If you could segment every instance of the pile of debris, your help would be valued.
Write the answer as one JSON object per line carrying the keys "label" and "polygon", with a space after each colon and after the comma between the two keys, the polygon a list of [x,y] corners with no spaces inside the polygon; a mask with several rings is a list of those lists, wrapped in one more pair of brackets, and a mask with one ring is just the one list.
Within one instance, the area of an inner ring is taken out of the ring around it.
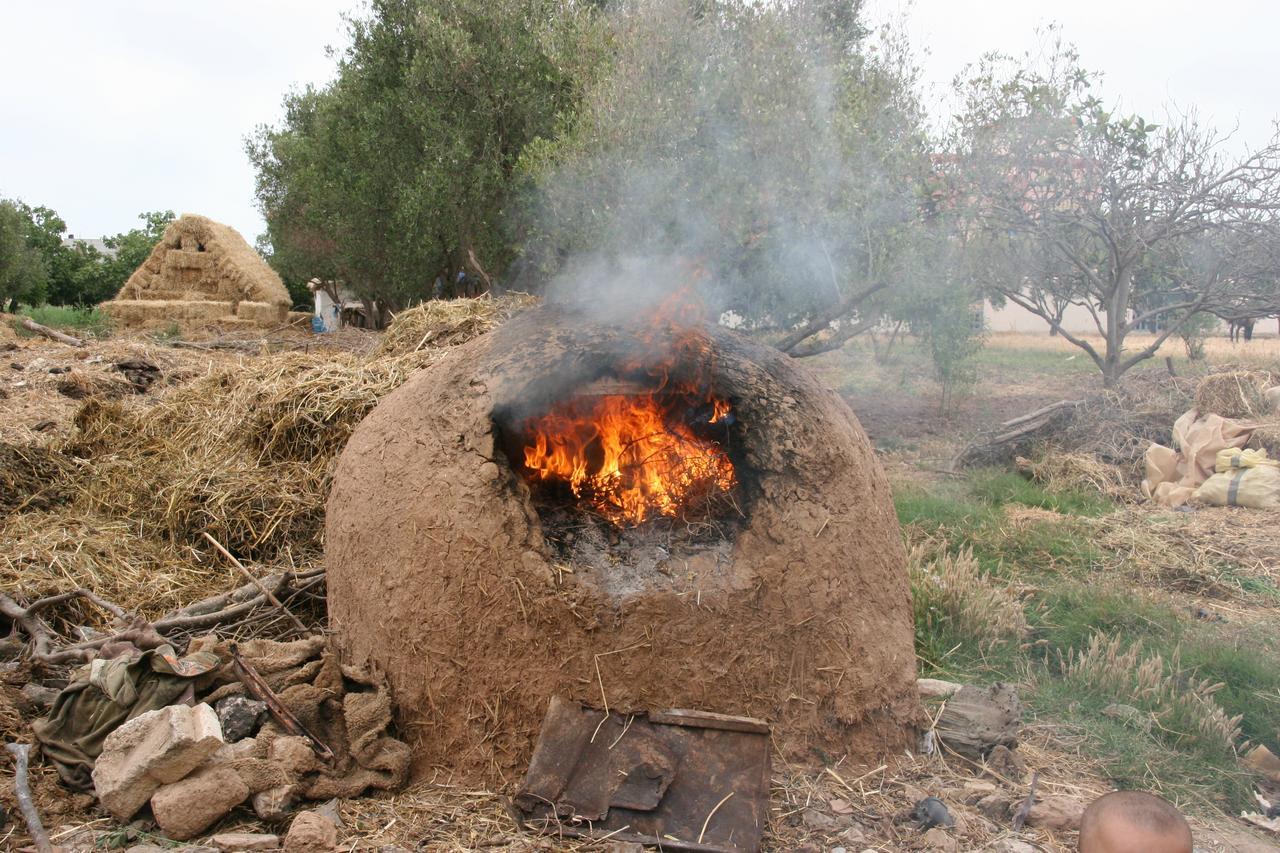
{"label": "pile of debris", "polygon": [[1267,450],[1279,450],[1273,438],[1280,433],[1280,388],[1271,372],[1234,371],[1210,375],[1202,380],[1196,392],[1194,407],[1181,415],[1173,425],[1173,447],[1153,443],[1145,453],[1146,475],[1141,486],[1144,497],[1174,509],[1192,501],[1202,504],[1262,508],[1280,507],[1280,460],[1269,458]]}
{"label": "pile of debris", "polygon": [[[295,641],[250,640],[239,644],[207,636],[194,639],[182,657],[151,626],[136,622],[91,650],[92,660],[70,673],[62,690],[51,690],[33,678],[23,691],[39,705],[51,699],[47,712],[30,726],[36,741],[68,789],[91,792],[103,810],[122,823],[129,823],[147,806],[158,829],[173,841],[195,838],[246,802],[261,821],[278,824],[304,801],[356,797],[368,791],[400,789],[409,778],[409,747],[390,735],[391,701],[383,683],[366,672],[340,665],[323,637],[314,634]],[[25,779],[19,777],[19,802],[38,847],[42,829]],[[0,604],[27,632],[43,630],[39,614],[5,599]]]}

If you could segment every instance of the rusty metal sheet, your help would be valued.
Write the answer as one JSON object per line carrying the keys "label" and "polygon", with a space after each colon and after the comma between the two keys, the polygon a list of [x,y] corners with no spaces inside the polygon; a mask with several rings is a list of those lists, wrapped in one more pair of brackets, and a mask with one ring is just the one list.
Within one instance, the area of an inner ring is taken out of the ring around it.
{"label": "rusty metal sheet", "polygon": [[664,849],[708,853],[751,853],[758,849],[768,816],[770,767],[768,724],[756,719],[685,710],[676,710],[624,715],[604,713],[555,696],[550,702],[523,787],[514,800],[524,827],[535,832],[574,837],[592,837],[659,845]]}

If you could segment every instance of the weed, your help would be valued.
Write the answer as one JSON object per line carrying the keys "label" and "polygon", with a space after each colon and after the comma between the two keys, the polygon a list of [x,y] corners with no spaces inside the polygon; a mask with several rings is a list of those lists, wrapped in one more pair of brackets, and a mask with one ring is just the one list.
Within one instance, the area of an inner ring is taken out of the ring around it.
{"label": "weed", "polygon": [[977,473],[973,476],[970,487],[974,495],[997,507],[1012,504],[1049,510],[1063,514],[1092,517],[1102,515],[1115,509],[1115,504],[1098,494],[1076,489],[1051,490],[1016,473],[1000,471],[987,471]]}
{"label": "weed", "polygon": [[[81,308],[69,306],[42,305],[34,308],[23,308],[21,313],[38,323],[55,329],[66,330],[99,337],[107,337],[111,327],[110,318],[97,307]],[[14,326],[20,335],[29,336],[34,334],[20,326]]]}
{"label": "weed", "polygon": [[957,555],[932,553],[925,546],[915,546],[909,553],[908,562],[914,606],[918,655],[936,669],[942,669],[950,655],[958,653],[966,660],[979,660],[998,648],[1020,641],[1027,634],[1028,624],[1020,600],[1010,589],[984,573],[970,551],[964,551]]}

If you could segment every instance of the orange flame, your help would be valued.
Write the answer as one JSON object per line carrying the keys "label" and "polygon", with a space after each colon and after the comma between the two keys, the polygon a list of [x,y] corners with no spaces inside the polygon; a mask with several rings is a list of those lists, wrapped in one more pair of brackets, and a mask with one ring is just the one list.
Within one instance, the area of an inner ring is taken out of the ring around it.
{"label": "orange flame", "polygon": [[[670,406],[651,394],[632,395],[606,395],[567,401],[526,426],[532,441],[524,448],[524,465],[534,479],[567,483],[575,497],[586,500],[613,523],[636,525],[656,516],[678,517],[685,507],[717,491],[731,490],[736,482],[734,467],[724,450],[714,441],[698,436],[690,426],[674,416]],[[713,424],[729,415],[729,403],[713,399]]]}
{"label": "orange flame", "polygon": [[[560,403],[548,413],[525,423],[524,466],[532,479],[567,484],[574,496],[587,502],[613,523],[635,525],[659,516],[676,517],[699,500],[736,486],[735,468],[723,448],[713,440],[699,435],[691,425],[690,410],[710,405],[711,415],[703,424],[729,423],[730,404],[704,391],[712,352],[709,338],[698,330],[706,313],[691,284],[703,275],[700,266],[687,273],[691,283],[667,296],[652,312],[638,338],[643,351],[667,354],[654,362],[641,358],[617,365],[622,375],[648,377],[648,393],[583,396]],[[678,364],[685,379],[673,386],[671,372]]]}

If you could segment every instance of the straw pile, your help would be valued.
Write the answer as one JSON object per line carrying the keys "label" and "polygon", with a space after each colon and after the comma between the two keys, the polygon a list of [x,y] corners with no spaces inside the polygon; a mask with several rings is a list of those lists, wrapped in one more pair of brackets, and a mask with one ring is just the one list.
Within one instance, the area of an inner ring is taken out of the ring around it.
{"label": "straw pile", "polygon": [[[81,584],[151,617],[234,585],[230,571],[200,536],[206,531],[243,560],[269,564],[302,564],[319,557],[330,464],[351,431],[378,400],[439,354],[430,352],[372,360],[348,354],[296,354],[250,360],[215,369],[148,406],[141,402],[91,399],[77,413],[73,435],[58,448],[38,453],[22,447],[23,465],[4,465],[26,510],[63,503],[62,508],[12,514],[0,528],[0,587],[19,588],[30,598]],[[58,484],[57,491],[35,491],[32,482],[47,479]]]}
{"label": "straw pile", "polygon": [[2,442],[0,446],[0,518],[12,513],[35,509],[45,509],[67,501],[70,496],[70,487],[75,471],[73,463],[61,453],[36,446],[25,446]]}
{"label": "straw pile", "polygon": [[103,304],[103,309],[121,326],[145,326],[168,322],[195,324],[211,322],[275,325],[285,322],[291,300],[280,278],[236,230],[202,216],[187,214],[169,224],[162,237],[144,263],[131,275],[114,300]]}
{"label": "straw pile", "polygon": [[1134,488],[1126,482],[1124,473],[1118,467],[1100,462],[1096,456],[1086,453],[1060,451],[1044,447],[1040,453],[1031,458],[1019,457],[1015,460],[1018,470],[1044,486],[1051,492],[1096,492],[1118,501],[1135,498]]}
{"label": "straw pile", "polygon": [[1226,418],[1250,420],[1271,416],[1271,407],[1265,396],[1265,390],[1276,383],[1275,377],[1268,371],[1236,370],[1211,374],[1201,380],[1196,390],[1194,401],[1196,409],[1202,414],[1214,413]]}
{"label": "straw pile", "polygon": [[426,348],[458,345],[491,330],[504,322],[517,312],[536,303],[537,298],[520,292],[497,297],[485,296],[474,298],[429,301],[395,315],[384,336],[377,355],[401,355],[420,351]]}

